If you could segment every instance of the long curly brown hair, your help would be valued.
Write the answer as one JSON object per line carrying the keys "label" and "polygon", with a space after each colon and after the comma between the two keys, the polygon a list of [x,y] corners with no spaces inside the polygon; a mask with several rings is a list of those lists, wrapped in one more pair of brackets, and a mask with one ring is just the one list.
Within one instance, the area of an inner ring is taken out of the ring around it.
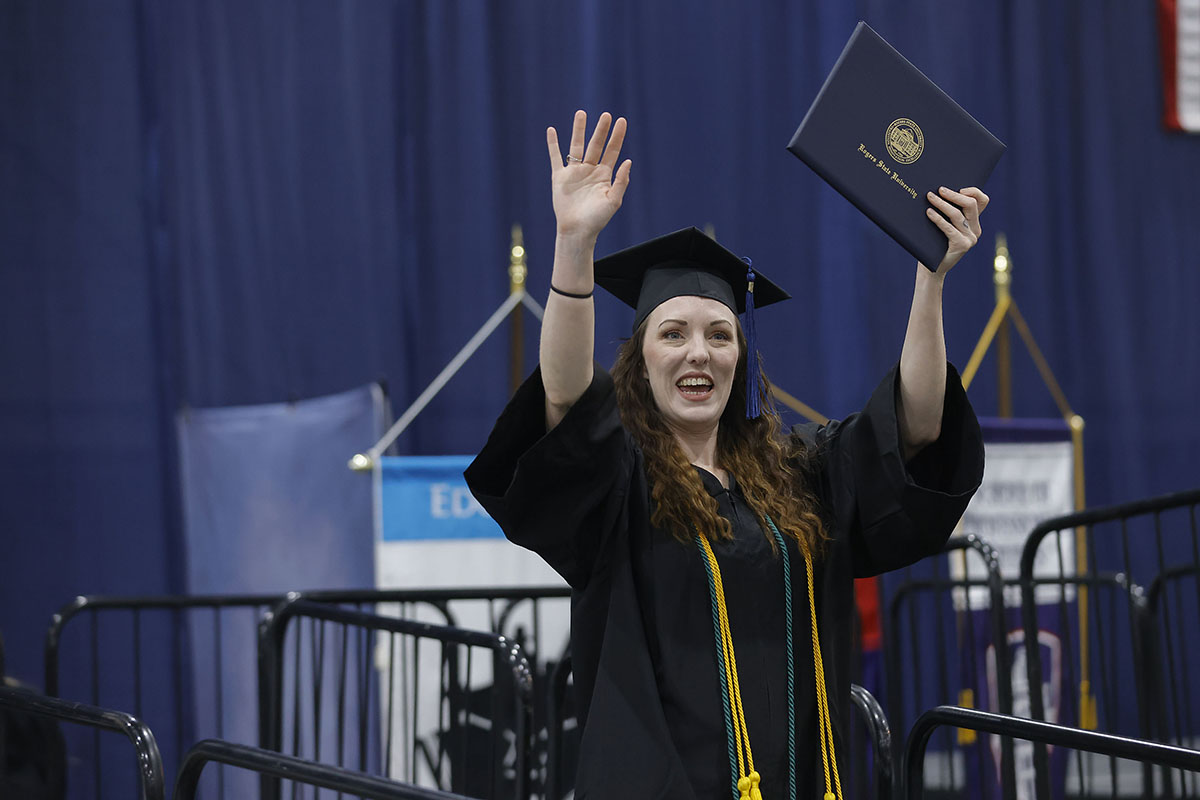
{"label": "long curly brown hair", "polygon": [[[740,324],[736,326],[739,355],[731,392],[719,422],[716,456],[719,464],[735,476],[744,497],[760,520],[768,514],[781,533],[798,541],[803,553],[818,554],[827,536],[811,484],[811,454],[800,440],[784,436],[781,418],[770,399],[769,382],[761,369],[758,387],[762,412],[755,420],[745,417],[747,346]],[[648,326],[644,320],[632,337],[621,345],[612,372],[622,421],[643,452],[653,502],[652,524],[685,542],[697,531],[713,539],[732,539],[731,524],[718,513],[718,501],[709,494],[660,414],[645,374],[643,344]],[[760,522],[773,549],[776,540]]]}

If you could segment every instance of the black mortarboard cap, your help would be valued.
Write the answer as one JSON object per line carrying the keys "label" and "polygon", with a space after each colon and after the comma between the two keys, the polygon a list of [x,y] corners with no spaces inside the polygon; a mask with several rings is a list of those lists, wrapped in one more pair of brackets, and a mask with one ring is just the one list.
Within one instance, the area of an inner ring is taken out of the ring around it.
{"label": "black mortarboard cap", "polygon": [[[634,332],[653,309],[665,301],[678,296],[699,296],[717,300],[738,314],[747,314],[743,326],[750,356],[748,383],[750,387],[757,386],[759,373],[754,318],[754,308],[791,298],[788,294],[768,279],[752,270],[750,259],[738,257],[694,226],[674,232],[625,249],[596,261],[594,267],[594,282],[635,309]],[[747,394],[747,417],[758,417],[758,391],[749,390]]]}
{"label": "black mortarboard cap", "polygon": [[[737,313],[744,313],[750,272],[749,260],[743,260],[695,227],[691,227],[658,237],[622,250],[596,261],[594,269],[595,282],[635,310],[634,330],[662,302],[677,296],[700,296],[719,300]],[[755,270],[752,304],[759,307],[790,298],[787,293]]]}

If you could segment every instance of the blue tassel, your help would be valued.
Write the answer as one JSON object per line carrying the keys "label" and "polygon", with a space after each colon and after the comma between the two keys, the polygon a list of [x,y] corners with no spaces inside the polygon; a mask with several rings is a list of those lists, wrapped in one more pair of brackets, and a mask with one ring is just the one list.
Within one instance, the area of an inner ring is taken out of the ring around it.
{"label": "blue tassel", "polygon": [[755,420],[760,414],[759,390],[760,382],[760,368],[755,321],[754,291],[755,275],[752,269],[751,259],[743,257],[748,266],[747,279],[747,288],[745,304],[745,318],[743,327],[747,342],[746,401],[746,418]]}

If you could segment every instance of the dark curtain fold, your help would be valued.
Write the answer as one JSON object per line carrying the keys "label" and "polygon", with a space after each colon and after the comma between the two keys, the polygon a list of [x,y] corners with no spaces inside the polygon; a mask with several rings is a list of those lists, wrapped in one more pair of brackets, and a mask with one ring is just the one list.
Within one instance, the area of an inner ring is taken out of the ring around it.
{"label": "dark curtain fold", "polygon": [[[53,609],[77,592],[164,592],[180,588],[178,493],[170,420],[178,407],[247,404],[321,395],[385,378],[397,413],[408,406],[507,295],[509,226],[524,225],[532,293],[544,297],[554,245],[544,128],[566,129],[576,107],[627,115],[633,181],[624,207],[600,240],[602,253],[686,225],[712,224],[719,239],[793,292],[791,308],[758,319],[767,368],[777,384],[832,416],[852,412],[899,354],[915,267],[906,255],[783,149],[857,19],[864,18],[1010,146],[990,184],[985,242],[946,281],[946,325],[951,359],[963,366],[992,308],[991,234],[1005,230],[1015,263],[1013,293],[1073,406],[1085,419],[1089,500],[1113,502],[1198,484],[1196,398],[1200,385],[1200,331],[1192,311],[1199,296],[1200,139],[1164,132],[1153,3],[1062,2],[767,2],[327,2],[278,0],[89,4],[9,0],[0,6],[0,615],[12,673],[37,679],[40,632]],[[502,327],[398,443],[408,453],[474,453],[508,396],[508,347]],[[1018,415],[1053,416],[1056,408],[1018,344],[1014,360]],[[631,316],[600,297],[596,354],[607,363]],[[970,392],[981,414],[994,414],[996,380],[989,360]],[[527,324],[527,367],[536,356],[536,326]]]}
{"label": "dark curtain fold", "polygon": [[118,2],[102,8],[52,3],[5,3],[0,6],[0,438],[0,623],[10,647],[10,670],[28,681],[41,683],[40,637],[54,609],[83,592],[164,592],[176,588],[168,463],[171,412],[163,391],[164,354],[159,348],[153,233],[145,204],[147,187],[142,30],[136,2]]}

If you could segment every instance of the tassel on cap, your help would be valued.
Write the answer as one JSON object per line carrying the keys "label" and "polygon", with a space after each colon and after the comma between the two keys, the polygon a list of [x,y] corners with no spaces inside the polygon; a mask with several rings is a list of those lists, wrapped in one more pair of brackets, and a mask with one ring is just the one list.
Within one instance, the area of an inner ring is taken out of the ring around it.
{"label": "tassel on cap", "polygon": [[741,258],[747,265],[747,286],[745,304],[745,318],[743,326],[747,342],[746,401],[746,418],[756,419],[761,413],[759,393],[760,385],[760,368],[755,320],[754,288],[756,276],[752,268],[752,262],[749,257]]}

